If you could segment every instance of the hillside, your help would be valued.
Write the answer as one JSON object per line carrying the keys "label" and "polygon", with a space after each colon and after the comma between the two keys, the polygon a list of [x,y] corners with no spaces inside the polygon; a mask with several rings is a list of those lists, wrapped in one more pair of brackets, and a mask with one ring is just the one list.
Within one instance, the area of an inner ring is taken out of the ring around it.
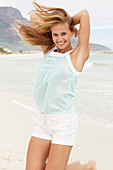
{"label": "hillside", "polygon": [[90,51],[111,51],[111,49],[103,45],[98,44],[90,43]]}
{"label": "hillside", "polygon": [[33,49],[24,45],[26,43],[21,43],[20,40],[21,40],[20,38],[15,31],[11,29],[12,25],[13,25],[15,20],[21,20],[23,22],[28,24],[30,22],[27,19],[23,18],[23,17],[19,10],[15,8],[11,7],[0,7],[0,46],[3,47],[11,49],[12,51],[25,50],[31,50]]}
{"label": "hillside", "polygon": [[[18,9],[11,7],[0,7],[0,47],[11,49],[13,51],[18,51],[20,50],[25,51],[29,51],[34,50],[40,47],[32,47],[32,48],[25,45],[26,44],[19,41],[21,40],[19,36],[15,34],[14,30],[11,29],[11,27],[14,23],[15,20],[20,20],[25,23],[29,23],[29,21],[27,19],[23,18],[22,14],[21,13]],[[99,44],[90,44],[90,50],[93,51],[110,51],[110,49],[109,48]],[[72,43],[74,43],[73,41]]]}

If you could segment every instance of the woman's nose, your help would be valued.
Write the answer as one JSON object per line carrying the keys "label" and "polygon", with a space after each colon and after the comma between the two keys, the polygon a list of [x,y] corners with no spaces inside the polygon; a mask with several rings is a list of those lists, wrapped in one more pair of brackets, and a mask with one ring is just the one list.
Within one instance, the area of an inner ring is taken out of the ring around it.
{"label": "woman's nose", "polygon": [[63,40],[62,36],[59,36],[58,39],[58,41],[63,41]]}

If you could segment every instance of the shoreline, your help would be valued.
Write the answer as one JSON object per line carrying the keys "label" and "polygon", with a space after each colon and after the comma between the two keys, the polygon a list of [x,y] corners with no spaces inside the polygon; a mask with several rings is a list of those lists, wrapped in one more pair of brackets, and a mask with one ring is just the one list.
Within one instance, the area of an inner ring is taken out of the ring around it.
{"label": "shoreline", "polygon": [[113,51],[90,51],[90,54],[113,54]]}
{"label": "shoreline", "polygon": [[13,58],[20,57],[18,58],[23,57],[29,57],[27,56],[31,57],[35,56],[33,57],[38,56],[41,55],[39,54],[43,55],[43,52],[42,51],[38,51],[35,53],[19,53],[5,54],[0,54],[0,58],[6,58],[15,57]]}
{"label": "shoreline", "polygon": [[[18,53],[14,52],[13,54],[13,52],[10,54],[0,54],[0,58],[5,57],[15,57],[16,56],[23,57],[28,55],[32,57],[32,56],[36,56],[40,54],[43,55],[43,53],[40,49],[39,51],[29,51],[20,53],[16,52]],[[113,54],[113,51],[90,51],[90,54]]]}
{"label": "shoreline", "polygon": [[[28,143],[33,130],[33,119],[36,115],[36,110],[37,108],[35,103],[33,99],[28,100],[22,97],[16,96],[15,95],[2,92],[0,92],[0,99],[1,103],[0,110],[0,121],[1,119],[0,127],[0,131],[1,137],[0,141],[1,159],[1,166],[0,164],[1,170],[5,168],[9,170],[22,169],[25,167],[25,161]],[[79,124],[78,133],[76,141],[76,145],[73,148],[70,157],[69,162],[71,162],[75,160],[80,160],[82,164],[83,163],[84,163],[90,159],[95,159],[97,163],[97,169],[100,170],[111,170],[113,169],[112,158],[113,160],[112,150],[113,132],[113,128],[111,128],[99,126],[82,121],[82,119],[79,119]],[[25,108],[16,103],[15,101],[17,101],[22,104],[23,102],[23,105],[29,106],[29,108]],[[34,108],[34,111],[31,109]]]}

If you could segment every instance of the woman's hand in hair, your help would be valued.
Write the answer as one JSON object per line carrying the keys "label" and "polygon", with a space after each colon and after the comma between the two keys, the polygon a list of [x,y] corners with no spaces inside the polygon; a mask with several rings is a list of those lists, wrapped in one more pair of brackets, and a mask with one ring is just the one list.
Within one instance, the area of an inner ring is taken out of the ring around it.
{"label": "woman's hand in hair", "polygon": [[[84,61],[86,61],[89,57],[89,48],[90,50],[89,44],[90,28],[90,19],[88,11],[84,9],[84,10],[81,11],[76,14],[72,17],[73,19],[74,26],[75,25],[80,24],[79,32],[78,43],[78,47],[81,57],[83,60]],[[76,48],[75,50],[75,55],[76,53]]]}
{"label": "woman's hand in hair", "polygon": [[79,35],[79,31],[75,26],[74,28],[75,38]]}

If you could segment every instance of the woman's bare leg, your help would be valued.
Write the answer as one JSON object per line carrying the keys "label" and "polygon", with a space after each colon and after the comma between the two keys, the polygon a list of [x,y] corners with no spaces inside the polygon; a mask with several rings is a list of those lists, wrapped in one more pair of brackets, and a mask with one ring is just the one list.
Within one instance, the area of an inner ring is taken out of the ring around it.
{"label": "woman's bare leg", "polygon": [[69,157],[72,147],[72,146],[61,145],[55,144],[51,144],[50,150],[47,163],[45,167],[45,170],[96,170],[96,165],[94,160],[93,162],[93,160],[86,163],[87,164],[80,165],[80,162],[76,162],[76,161],[68,165],[67,164]]}
{"label": "woman's bare leg", "polygon": [[27,155],[26,166],[26,170],[43,170],[44,168],[45,163],[48,156],[50,147],[51,145],[51,141],[49,140],[47,140],[35,137],[31,137],[31,141],[30,139]]}
{"label": "woman's bare leg", "polygon": [[[76,166],[75,165],[77,166],[80,165],[80,161],[74,161],[73,163],[69,164],[68,163],[68,168],[74,166],[72,165]],[[48,163],[45,163],[44,170],[45,170],[46,164]],[[67,167],[66,166],[66,168],[67,168]]]}
{"label": "woman's bare leg", "polygon": [[74,162],[67,165],[66,167],[67,169],[72,168],[76,166],[77,166],[81,165],[80,161],[74,161]]}
{"label": "woman's bare leg", "polygon": [[57,144],[51,144],[50,150],[47,163],[45,169],[46,170],[65,170],[65,168],[67,165],[67,164],[69,157],[72,147],[72,146],[63,145]]}
{"label": "woman's bare leg", "polygon": [[[79,161],[76,161],[68,165],[67,164],[70,153],[72,148],[71,146],[59,145],[55,144],[51,144],[51,141],[34,137],[31,137],[31,138],[28,149],[26,165],[26,170],[54,170],[52,169],[57,170],[96,170],[95,162],[94,161],[90,161],[87,163],[81,166]],[[48,162],[44,169],[44,166],[47,158],[48,157]],[[49,157],[47,156],[49,155]]]}

